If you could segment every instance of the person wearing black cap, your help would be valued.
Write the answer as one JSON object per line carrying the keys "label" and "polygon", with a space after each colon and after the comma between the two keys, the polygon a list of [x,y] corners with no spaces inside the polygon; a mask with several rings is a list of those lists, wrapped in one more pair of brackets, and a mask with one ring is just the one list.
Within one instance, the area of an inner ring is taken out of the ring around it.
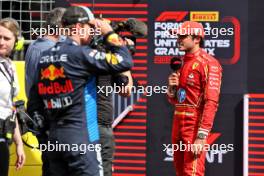
{"label": "person wearing black cap", "polygon": [[[131,56],[122,39],[115,33],[107,22],[99,19],[95,19],[92,13],[88,8],[74,6],[67,9],[62,18],[63,27],[69,32],[65,40],[57,42],[55,46],[43,53],[38,65],[37,75],[29,95],[28,110],[29,114],[33,115],[37,112],[49,120],[50,131],[49,138],[50,143],[54,145],[66,144],[68,146],[79,146],[77,150],[71,147],[64,150],[48,152],[48,157],[50,164],[50,176],[62,176],[66,175],[83,176],[98,176],[103,174],[99,172],[99,162],[97,157],[100,151],[97,153],[97,146],[99,139],[97,120],[96,99],[96,81],[95,76],[98,74],[105,74],[123,72],[129,70],[133,65]],[[92,49],[88,45],[92,38],[92,30],[96,31],[100,30],[106,44],[111,52],[107,53]],[[80,147],[84,144],[89,146],[86,151],[80,151]],[[95,144],[92,148],[90,144]]]}

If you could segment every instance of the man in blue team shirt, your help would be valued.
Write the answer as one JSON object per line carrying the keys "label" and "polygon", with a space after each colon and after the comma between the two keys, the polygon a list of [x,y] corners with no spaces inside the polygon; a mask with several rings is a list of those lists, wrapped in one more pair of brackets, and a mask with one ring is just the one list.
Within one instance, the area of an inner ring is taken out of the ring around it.
{"label": "man in blue team shirt", "polygon": [[[35,74],[36,74],[37,66],[41,56],[42,52],[49,49],[54,46],[57,41],[58,41],[59,35],[60,34],[47,33],[49,34],[47,34],[42,37],[37,38],[34,42],[31,43],[27,50],[25,58],[26,81],[26,95],[29,96],[29,92],[32,86]],[[50,29],[54,30],[61,27],[61,19],[66,9],[64,8],[60,8],[60,7],[52,10],[46,17],[46,21],[44,26],[43,26],[46,30],[48,32],[47,30]],[[49,176],[49,165],[47,157],[47,151],[42,151],[42,175],[45,176]],[[47,133],[45,129],[44,132],[38,135],[37,136],[38,140],[40,144],[47,144],[48,137],[46,133]]]}

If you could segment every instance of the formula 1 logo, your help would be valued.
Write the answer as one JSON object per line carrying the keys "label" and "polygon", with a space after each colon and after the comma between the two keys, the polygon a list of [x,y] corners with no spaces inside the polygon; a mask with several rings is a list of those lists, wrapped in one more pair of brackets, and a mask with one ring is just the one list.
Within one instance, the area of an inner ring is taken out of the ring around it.
{"label": "formula 1 logo", "polygon": [[205,45],[204,49],[208,52],[207,53],[219,59],[222,64],[230,65],[235,64],[239,61],[240,57],[240,21],[236,17],[226,16],[220,19],[220,12],[216,11],[164,11],[156,18],[156,22],[154,24],[154,64],[168,64],[170,60],[173,56],[180,56],[185,53],[178,49],[177,42],[177,37],[170,35],[169,30],[174,28],[175,29],[179,27],[183,21],[187,21],[188,20],[201,22],[203,24],[205,32]]}

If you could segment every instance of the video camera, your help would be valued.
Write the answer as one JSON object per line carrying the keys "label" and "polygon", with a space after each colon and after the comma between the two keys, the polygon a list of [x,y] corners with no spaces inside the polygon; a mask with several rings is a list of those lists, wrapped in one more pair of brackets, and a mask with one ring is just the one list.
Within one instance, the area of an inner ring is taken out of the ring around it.
{"label": "video camera", "polygon": [[40,133],[40,132],[44,127],[44,117],[37,112],[34,112],[34,114],[32,118],[26,113],[25,106],[24,107],[25,102],[23,100],[19,100],[17,101],[16,101],[14,105],[15,105],[17,114],[17,118],[20,126],[20,128],[22,135],[29,131],[35,134],[36,135]]}
{"label": "video camera", "polygon": [[[127,46],[130,51],[132,55],[134,55],[136,51],[135,47],[136,45],[136,39],[140,37],[146,37],[147,35],[147,26],[145,23],[134,18],[129,18],[125,21],[119,22],[111,22],[110,24],[112,27],[115,33],[116,33],[124,39],[125,38],[129,39],[133,41],[135,45],[127,45]],[[101,51],[106,51],[108,50],[108,46],[104,43],[104,39],[103,36],[94,36],[94,37],[90,45],[91,48],[97,49]],[[123,35],[124,32],[128,32],[132,35],[126,35],[128,34]]]}

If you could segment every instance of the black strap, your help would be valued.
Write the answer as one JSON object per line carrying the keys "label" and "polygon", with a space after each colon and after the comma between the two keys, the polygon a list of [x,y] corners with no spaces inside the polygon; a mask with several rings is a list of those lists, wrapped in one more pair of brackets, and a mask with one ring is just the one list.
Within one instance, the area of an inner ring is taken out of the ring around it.
{"label": "black strap", "polygon": [[[14,75],[15,74],[11,73],[10,72],[6,64],[7,63],[2,62],[2,64],[5,70],[5,73],[1,68],[0,66],[0,70],[6,78],[9,83],[11,87],[10,93],[11,97],[11,101],[13,102],[14,94],[15,90],[14,83]],[[8,79],[8,78],[6,74],[6,73],[8,74],[11,79],[12,80]]]}
{"label": "black strap", "polygon": [[4,137],[3,133],[5,120],[1,119],[0,120],[0,138],[4,138]]}

